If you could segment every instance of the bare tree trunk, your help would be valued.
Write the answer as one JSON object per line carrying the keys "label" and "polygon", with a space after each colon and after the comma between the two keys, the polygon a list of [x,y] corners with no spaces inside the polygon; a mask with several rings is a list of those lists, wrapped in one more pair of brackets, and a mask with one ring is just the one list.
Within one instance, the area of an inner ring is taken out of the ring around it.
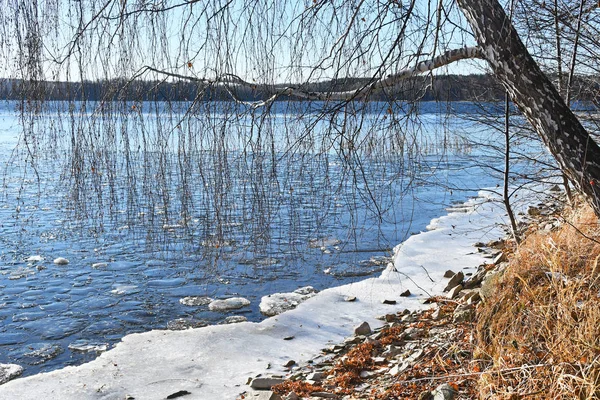
{"label": "bare tree trunk", "polygon": [[549,79],[541,70],[520,39],[510,20],[497,0],[456,0],[471,25],[484,57],[490,65],[495,75],[505,87],[511,97],[540,136],[558,163],[562,171],[566,174],[577,189],[586,195],[596,214],[600,218],[600,148],[585,129],[567,105]]}
{"label": "bare tree trunk", "polygon": [[505,102],[505,160],[504,173],[503,196],[503,201],[510,221],[512,234],[517,244],[520,243],[517,222],[510,203],[509,185],[510,169],[510,101],[508,92],[507,91]]}

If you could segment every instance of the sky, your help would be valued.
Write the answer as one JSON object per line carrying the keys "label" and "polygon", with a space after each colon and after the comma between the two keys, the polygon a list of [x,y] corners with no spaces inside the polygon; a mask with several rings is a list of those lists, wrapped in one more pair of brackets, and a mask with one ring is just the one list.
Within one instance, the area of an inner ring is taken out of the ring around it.
{"label": "sky", "polygon": [[[358,76],[384,76],[449,49],[474,44],[472,38],[461,27],[465,27],[464,18],[452,0],[443,1],[444,13],[437,13],[438,0],[416,0],[413,7],[407,1],[388,4],[374,0],[338,1],[258,1],[252,2],[213,0],[185,4],[185,0],[145,2],[106,0],[50,0],[34,2],[20,0],[16,3],[8,1],[0,12],[0,20],[4,20],[5,37],[0,48],[9,61],[1,72],[4,77],[30,77],[40,68],[42,78],[49,80],[101,79],[123,77],[166,78],[162,74],[140,73],[147,66],[183,75],[201,78],[213,78],[225,74],[234,74],[250,82],[271,83],[319,81],[335,77]],[[442,69],[441,73],[482,73],[482,63],[463,61]],[[31,65],[31,58],[40,61]],[[442,29],[433,29],[438,23]]]}

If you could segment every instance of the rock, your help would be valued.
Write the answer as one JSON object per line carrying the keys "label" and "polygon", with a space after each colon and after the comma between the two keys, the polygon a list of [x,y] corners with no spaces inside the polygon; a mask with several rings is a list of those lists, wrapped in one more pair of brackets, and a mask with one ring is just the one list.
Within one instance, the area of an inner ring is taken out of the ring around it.
{"label": "rock", "polygon": [[216,300],[212,301],[209,305],[209,310],[212,311],[222,312],[234,309],[238,309],[250,305],[250,301],[244,298],[240,297],[231,298],[222,300]]}
{"label": "rock", "polygon": [[396,300],[383,299],[382,304],[393,305],[395,305],[397,303]]}
{"label": "rock", "polygon": [[313,372],[308,375],[307,375],[306,379],[318,382],[321,381],[327,377],[326,373],[321,371],[315,371],[317,372]]}
{"label": "rock", "polygon": [[485,268],[482,268],[482,269],[472,276],[462,284],[465,289],[470,289],[475,287],[480,284],[486,276],[488,272]]}
{"label": "rock", "polygon": [[437,387],[436,389],[431,392],[432,400],[452,400],[456,397],[457,392],[451,385],[446,383]]}
{"label": "rock", "polygon": [[443,317],[442,310],[443,309],[439,308],[432,313],[431,317],[434,321],[438,321],[439,320]]}
{"label": "rock", "polygon": [[529,207],[527,211],[528,215],[533,216],[538,216],[541,214],[541,210],[539,208],[535,207],[531,206],[533,207]]}
{"label": "rock", "polygon": [[444,288],[444,292],[446,292],[450,290],[456,286],[462,283],[464,279],[464,273],[461,271],[457,272],[459,273],[454,274],[448,283],[445,289]]}
{"label": "rock", "polygon": [[549,191],[554,192],[562,192],[562,189],[556,184],[554,185],[548,189]]}
{"label": "rock", "polygon": [[411,294],[412,293],[408,290],[405,291],[400,294],[401,297],[409,297]]}
{"label": "rock", "polygon": [[480,290],[480,295],[483,301],[487,301],[491,296],[495,289],[495,288],[500,282],[504,272],[499,271],[495,271],[487,274],[485,279],[482,282]]}
{"label": "rock", "polygon": [[289,394],[285,396],[282,400],[298,400],[300,399],[298,395],[296,393],[292,392],[289,393]]}
{"label": "rock", "polygon": [[59,258],[54,259],[53,263],[57,265],[65,265],[69,264],[69,260],[65,258],[61,257],[57,257]]}
{"label": "rock", "polygon": [[[307,287],[305,288],[301,288],[294,292],[290,293],[276,293],[262,297],[259,307],[261,313],[267,316],[274,316],[295,308],[301,303],[317,294],[312,287]],[[314,291],[310,291],[308,288],[312,289]],[[300,294],[296,291],[302,292]]]}
{"label": "rock", "polygon": [[448,293],[447,296],[447,298],[451,299],[455,299],[463,288],[463,286],[459,284],[451,289]]}
{"label": "rock", "polygon": [[494,257],[493,262],[494,265],[497,265],[506,261],[507,261],[507,258],[504,252],[500,252],[499,254]]}
{"label": "rock", "polygon": [[259,391],[253,392],[244,397],[243,398],[251,400],[281,400],[282,398],[277,394],[269,390],[270,391]]}
{"label": "rock", "polygon": [[201,306],[206,305],[211,303],[214,299],[204,296],[188,296],[179,300],[180,303],[187,306]]}
{"label": "rock", "polygon": [[231,324],[245,322],[248,320],[245,316],[227,316],[223,322],[225,324]]}
{"label": "rock", "polygon": [[432,400],[433,397],[430,391],[424,391],[420,393],[418,397],[418,400]]}
{"label": "rock", "polygon": [[44,260],[44,257],[43,257],[39,255],[33,255],[35,256],[31,256],[26,259],[27,262],[35,263],[36,262],[40,262]]}
{"label": "rock", "polygon": [[290,368],[297,363],[295,362],[297,361],[292,360],[288,360],[285,364],[282,365],[286,368]]}
{"label": "rock", "polygon": [[366,322],[362,322],[361,324],[354,328],[354,334],[357,335],[361,335],[365,336],[371,333],[372,331],[369,324]]}
{"label": "rock", "polygon": [[336,399],[339,397],[335,394],[326,392],[314,392],[310,394],[312,397],[323,398]]}
{"label": "rock", "polygon": [[282,339],[286,341],[292,340],[296,337],[292,335],[293,336],[287,336]]}
{"label": "rock", "polygon": [[90,266],[94,269],[106,268],[109,265],[105,262],[97,262],[99,263],[94,263]]}
{"label": "rock", "polygon": [[14,364],[0,364],[0,384],[3,384],[16,377],[22,374],[23,369],[20,365]]}
{"label": "rock", "polygon": [[473,305],[464,304],[466,305],[459,305],[455,310],[453,316],[453,322],[456,323],[466,322],[470,322],[474,319],[475,315],[475,310]]}
{"label": "rock", "polygon": [[285,382],[285,380],[281,378],[265,377],[260,377],[252,379],[249,386],[256,390],[270,390],[272,386]]}
{"label": "rock", "polygon": [[405,338],[409,340],[414,340],[423,336],[424,331],[421,328],[413,327],[412,327],[405,329],[402,335]]}
{"label": "rock", "polygon": [[482,242],[476,242],[473,246],[478,248],[485,247],[485,244]]}
{"label": "rock", "polygon": [[348,302],[352,302],[356,301],[357,298],[354,296],[346,296],[345,298],[344,296],[344,301]]}
{"label": "rock", "polygon": [[444,278],[451,278],[456,274],[451,270],[447,270],[444,274]]}

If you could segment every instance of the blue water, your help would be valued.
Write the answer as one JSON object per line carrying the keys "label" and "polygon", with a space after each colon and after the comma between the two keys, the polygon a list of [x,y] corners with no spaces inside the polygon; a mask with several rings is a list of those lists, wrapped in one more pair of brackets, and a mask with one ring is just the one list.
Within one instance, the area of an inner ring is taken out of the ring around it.
{"label": "blue water", "polygon": [[[309,109],[301,103],[279,104],[268,117],[247,113],[235,120],[225,105],[200,105],[188,125],[177,125],[184,105],[141,105],[129,113],[97,117],[98,105],[78,106],[71,119],[67,103],[49,104],[43,115],[21,118],[13,102],[0,106],[0,157],[3,181],[0,214],[0,362],[24,365],[26,375],[79,364],[97,355],[69,350],[70,343],[113,344],[129,333],[167,328],[168,323],[184,317],[192,324],[221,324],[230,315],[242,315],[255,322],[263,318],[257,309],[262,296],[310,285],[319,290],[376,275],[384,268],[393,247],[412,234],[423,230],[431,219],[445,213],[445,208],[475,195],[480,188],[499,185],[501,176],[488,167],[502,168],[501,152],[487,147],[491,143],[503,147],[497,132],[477,122],[477,108],[467,103],[456,103],[452,114],[439,113],[449,105],[423,104],[416,120],[389,121],[386,104],[363,112],[360,123],[343,121],[341,116],[311,124],[324,108]],[[229,313],[210,312],[207,306],[189,307],[178,302],[184,296],[246,297],[252,305]],[[77,154],[72,143],[98,140],[96,153]],[[388,132],[406,134],[405,151],[399,152]],[[458,137],[469,137],[480,144],[464,146]],[[45,133],[38,137],[23,127],[34,126]],[[70,260],[62,267],[51,262],[59,256]],[[128,159],[122,151],[125,139],[132,150]],[[381,141],[370,147],[366,143],[369,136]],[[212,107],[213,118],[201,118]],[[359,142],[363,153],[352,153]],[[40,256],[42,261],[27,261],[32,256]],[[219,148],[218,140],[229,141]]]}

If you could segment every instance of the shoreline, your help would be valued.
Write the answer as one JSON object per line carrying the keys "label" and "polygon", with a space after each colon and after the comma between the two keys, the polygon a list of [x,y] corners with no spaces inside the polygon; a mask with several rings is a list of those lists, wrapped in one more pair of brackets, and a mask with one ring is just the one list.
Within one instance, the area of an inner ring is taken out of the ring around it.
{"label": "shoreline", "polygon": [[[394,262],[379,277],[324,290],[292,310],[257,323],[247,322],[230,325],[219,325],[184,331],[153,331],[125,336],[114,348],[88,363],[14,380],[0,386],[0,397],[19,399],[82,399],[121,399],[125,398],[163,399],[179,392],[187,392],[186,399],[232,399],[246,391],[248,379],[268,373],[285,376],[291,370],[284,366],[292,360],[300,366],[325,347],[343,341],[359,323],[368,322],[373,329],[382,326],[382,321],[375,319],[377,315],[428,308],[421,300],[442,292],[447,280],[442,277],[447,270],[461,271],[475,268],[487,259],[472,245],[505,236],[502,226],[503,213],[501,205],[489,201],[489,193],[467,201],[462,209],[432,220],[427,231],[412,236],[394,249]],[[399,297],[406,289],[412,293],[407,297]],[[349,297],[356,297],[356,301],[345,301]]]}

